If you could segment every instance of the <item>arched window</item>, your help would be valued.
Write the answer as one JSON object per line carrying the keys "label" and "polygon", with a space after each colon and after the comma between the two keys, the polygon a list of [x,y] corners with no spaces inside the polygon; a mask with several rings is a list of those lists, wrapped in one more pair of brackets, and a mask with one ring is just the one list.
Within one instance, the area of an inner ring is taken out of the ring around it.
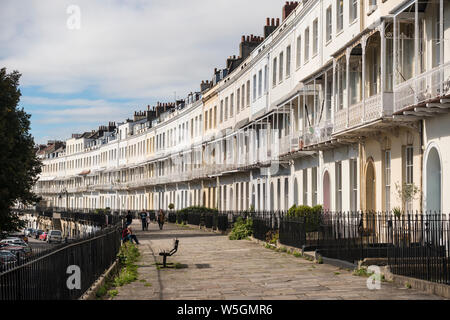
{"label": "arched window", "polygon": [[441,210],[442,192],[441,183],[442,185],[442,173],[441,160],[438,152],[436,147],[430,147],[426,160],[426,191],[425,206],[426,210],[430,213],[436,213],[440,214]]}

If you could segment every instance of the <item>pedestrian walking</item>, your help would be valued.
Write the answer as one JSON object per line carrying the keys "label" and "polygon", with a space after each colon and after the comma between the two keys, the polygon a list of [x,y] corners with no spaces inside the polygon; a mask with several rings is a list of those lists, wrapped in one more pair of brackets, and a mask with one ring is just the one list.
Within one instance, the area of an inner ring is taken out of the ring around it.
{"label": "pedestrian walking", "polygon": [[163,227],[165,220],[165,215],[163,211],[163,210],[160,209],[159,211],[158,218],[159,229],[162,230],[163,228]]}
{"label": "pedestrian walking", "polygon": [[147,229],[148,231],[148,227],[149,225],[151,220],[150,219],[150,215],[148,212],[146,220],[147,224]]}
{"label": "pedestrian walking", "polygon": [[142,231],[143,231],[147,230],[148,232],[148,225],[147,220],[148,214],[146,212],[142,211],[140,214],[141,221],[142,225]]}
{"label": "pedestrian walking", "polygon": [[132,224],[133,218],[133,217],[130,210],[129,212],[128,210],[128,214],[126,216],[126,225],[127,227]]}

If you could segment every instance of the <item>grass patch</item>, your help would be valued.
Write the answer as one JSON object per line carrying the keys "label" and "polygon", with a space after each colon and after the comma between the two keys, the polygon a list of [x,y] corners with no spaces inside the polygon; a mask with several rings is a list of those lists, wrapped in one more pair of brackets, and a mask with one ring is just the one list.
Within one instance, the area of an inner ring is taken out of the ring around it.
{"label": "grass patch", "polygon": [[412,289],[412,285],[408,282],[405,284],[405,288],[410,289]]}
{"label": "grass patch", "polygon": [[334,272],[335,275],[340,275],[342,273],[338,272]]}
{"label": "grass patch", "polygon": [[365,277],[369,277],[373,274],[372,272],[368,272],[367,268],[361,267],[363,268],[356,269],[353,271],[353,275],[356,276]]}
{"label": "grass patch", "polygon": [[[138,267],[136,264],[140,256],[139,250],[133,243],[127,242],[121,246],[118,256],[120,266],[120,270],[116,276],[112,279],[107,279],[104,285],[99,288],[96,293],[96,297],[100,299],[104,298],[106,295],[113,299],[118,293],[117,288],[135,281],[138,279]],[[141,280],[142,282],[147,280]]]}
{"label": "grass patch", "polygon": [[118,295],[118,290],[114,289],[110,290],[107,292],[110,297],[113,298]]}
{"label": "grass patch", "polygon": [[189,228],[189,227],[184,221],[180,223],[176,223],[177,226],[185,228]]}
{"label": "grass patch", "polygon": [[145,286],[146,287],[150,287],[153,285],[150,283],[145,283],[144,287]]}
{"label": "grass patch", "polygon": [[322,256],[319,256],[319,259],[317,260],[317,264],[323,264],[323,260]]}
{"label": "grass patch", "polygon": [[293,255],[298,258],[302,257],[302,256],[301,252],[295,251],[294,250]]}

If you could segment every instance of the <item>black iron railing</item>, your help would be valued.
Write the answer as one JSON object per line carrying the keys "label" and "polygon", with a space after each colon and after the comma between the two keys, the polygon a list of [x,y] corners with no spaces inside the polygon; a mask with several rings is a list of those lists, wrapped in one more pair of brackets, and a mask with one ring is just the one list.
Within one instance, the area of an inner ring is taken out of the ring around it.
{"label": "black iron railing", "polygon": [[402,215],[398,216],[391,213],[332,212],[322,212],[320,216],[308,217],[289,217],[285,212],[263,212],[252,214],[253,224],[253,236],[260,240],[269,241],[275,233],[279,233],[279,240],[281,244],[311,251],[317,251],[325,257],[333,258],[353,263],[368,258],[379,258],[380,262],[389,264],[393,273],[440,283],[450,284],[449,264],[450,260],[450,222],[445,215],[431,213]]}
{"label": "black iron railing", "polygon": [[53,248],[49,251],[44,251],[34,256],[8,263],[2,265],[0,272],[0,300],[65,300],[78,299],[100,276],[103,272],[109,268],[116,258],[120,247],[121,235],[119,227],[114,226],[95,233],[84,239],[80,239],[68,244],[63,244]]}
{"label": "black iron railing", "polygon": [[231,223],[233,222],[233,217],[231,214],[224,212],[198,212],[194,210],[185,210],[183,211],[169,212],[169,222],[172,223],[184,224],[188,224],[196,226],[202,226],[210,229],[222,231],[226,231]]}

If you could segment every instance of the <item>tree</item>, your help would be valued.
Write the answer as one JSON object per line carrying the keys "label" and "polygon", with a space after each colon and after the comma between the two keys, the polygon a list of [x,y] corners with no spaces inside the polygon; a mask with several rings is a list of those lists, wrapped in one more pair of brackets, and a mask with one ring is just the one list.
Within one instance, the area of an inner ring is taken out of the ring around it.
{"label": "tree", "polygon": [[37,159],[33,136],[29,133],[30,127],[30,115],[26,113],[23,109],[18,109],[21,93],[18,87],[21,74],[17,71],[7,74],[5,67],[0,70],[0,231],[16,231],[23,226],[18,218],[11,212],[11,208],[16,202],[28,205],[34,204],[41,199],[32,192],[32,188],[38,179],[37,177],[41,170],[41,162]]}

